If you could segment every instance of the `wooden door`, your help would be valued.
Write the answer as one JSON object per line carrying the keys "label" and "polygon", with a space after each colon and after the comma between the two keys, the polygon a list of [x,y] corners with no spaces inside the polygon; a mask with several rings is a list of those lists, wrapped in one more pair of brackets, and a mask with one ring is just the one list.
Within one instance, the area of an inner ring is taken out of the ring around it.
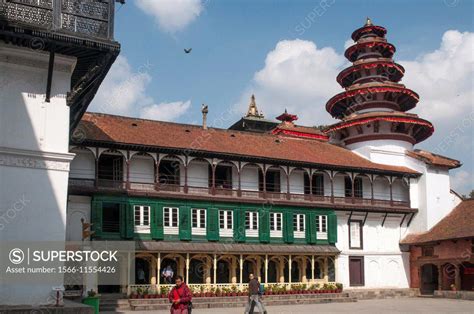
{"label": "wooden door", "polygon": [[349,270],[350,282],[350,286],[363,286],[364,284],[364,261],[363,257],[349,257]]}

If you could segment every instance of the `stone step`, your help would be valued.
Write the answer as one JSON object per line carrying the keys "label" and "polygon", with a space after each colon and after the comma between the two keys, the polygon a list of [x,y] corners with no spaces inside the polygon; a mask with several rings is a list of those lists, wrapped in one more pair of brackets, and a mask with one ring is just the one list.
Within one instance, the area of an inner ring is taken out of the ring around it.
{"label": "stone step", "polygon": [[[350,302],[357,302],[356,298],[345,296],[331,297],[327,296],[321,297],[300,297],[305,295],[299,295],[295,298],[296,295],[289,295],[289,298],[273,298],[265,297],[263,301],[265,305],[269,306],[272,305],[284,305],[307,304]],[[228,299],[215,297],[217,298],[205,298],[209,300],[200,300],[196,297],[193,301],[193,305],[195,309],[216,308],[241,307],[245,307],[247,302],[247,298],[242,299],[241,297]],[[138,302],[136,303],[132,301],[132,309],[137,310],[164,310],[169,309],[170,305],[169,303],[165,303],[159,302],[160,303],[146,302],[142,303]]]}
{"label": "stone step", "polygon": [[[346,293],[337,293],[315,294],[302,294],[270,295],[266,295],[263,297],[267,300],[286,299],[316,298],[341,298],[348,297],[350,293]],[[237,300],[245,302],[248,297],[246,296],[236,296],[234,297],[193,297],[193,302],[199,303],[204,302],[220,302],[218,301],[227,302],[230,300]],[[169,303],[168,298],[158,298],[154,299],[132,299],[132,302],[150,303]]]}

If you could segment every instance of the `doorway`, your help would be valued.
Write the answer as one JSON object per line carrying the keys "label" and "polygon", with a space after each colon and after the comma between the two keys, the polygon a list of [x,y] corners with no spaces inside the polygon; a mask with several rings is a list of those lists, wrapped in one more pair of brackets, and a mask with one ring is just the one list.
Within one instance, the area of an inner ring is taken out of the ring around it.
{"label": "doorway", "polygon": [[350,286],[364,286],[365,282],[364,277],[364,257],[360,256],[356,257],[352,256],[353,257],[349,257],[349,272]]}
{"label": "doorway", "polygon": [[438,288],[438,269],[436,265],[432,264],[426,264],[421,267],[421,285],[420,290],[421,294],[433,294],[435,290],[439,289]]}

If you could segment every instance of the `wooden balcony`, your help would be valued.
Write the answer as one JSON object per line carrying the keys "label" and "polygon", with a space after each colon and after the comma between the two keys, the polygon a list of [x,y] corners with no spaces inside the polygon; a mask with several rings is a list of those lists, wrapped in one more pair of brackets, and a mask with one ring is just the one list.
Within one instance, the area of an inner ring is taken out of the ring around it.
{"label": "wooden balcony", "polygon": [[[95,193],[104,192],[115,194],[122,194],[138,196],[164,197],[177,198],[198,199],[235,202],[244,202],[271,203],[277,205],[288,205],[309,207],[314,206],[314,207],[331,205],[332,208],[338,208],[352,210],[363,209],[377,211],[402,212],[409,213],[417,210],[410,208],[410,201],[405,201],[385,199],[355,197],[325,196],[309,194],[284,193],[260,191],[201,187],[167,184],[143,183],[107,180],[99,179],[100,180],[69,178],[69,190],[71,194],[91,195]],[[388,198],[389,194],[385,195],[376,195]]]}
{"label": "wooden balcony", "polygon": [[0,1],[0,20],[8,22],[12,26],[17,26],[52,33],[60,34],[89,39],[94,38],[100,40],[113,40],[113,25],[115,0],[91,0],[87,1],[79,0],[10,0],[8,1]]}

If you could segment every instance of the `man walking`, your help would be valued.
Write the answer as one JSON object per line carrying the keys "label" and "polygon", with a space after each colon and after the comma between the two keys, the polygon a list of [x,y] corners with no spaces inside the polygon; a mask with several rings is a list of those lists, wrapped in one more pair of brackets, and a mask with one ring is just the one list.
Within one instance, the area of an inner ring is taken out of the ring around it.
{"label": "man walking", "polygon": [[256,279],[252,273],[249,276],[250,281],[249,282],[249,287],[248,291],[249,295],[249,299],[245,310],[245,314],[253,314],[255,306],[259,307],[258,308],[258,312],[260,313],[267,314],[267,312],[261,300],[260,282],[259,282],[257,278]]}
{"label": "man walking", "polygon": [[191,299],[192,301],[192,295],[188,287],[184,282],[182,276],[178,275],[175,281],[176,284],[169,293],[168,298],[171,303],[172,303],[170,311],[171,314],[190,314],[192,306]]}

